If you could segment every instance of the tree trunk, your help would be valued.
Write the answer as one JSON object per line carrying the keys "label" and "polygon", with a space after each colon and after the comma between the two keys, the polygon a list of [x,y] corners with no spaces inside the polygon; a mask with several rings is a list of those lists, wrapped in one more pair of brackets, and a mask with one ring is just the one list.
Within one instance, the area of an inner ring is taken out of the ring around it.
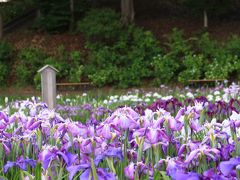
{"label": "tree trunk", "polygon": [[3,19],[1,13],[0,14],[0,39],[2,39],[3,33]]}
{"label": "tree trunk", "polygon": [[206,9],[205,8],[203,13],[204,17],[204,28],[208,28],[208,17]]}
{"label": "tree trunk", "polygon": [[128,25],[134,21],[134,4],[133,0],[121,0],[121,15],[122,21],[124,25]]}
{"label": "tree trunk", "polygon": [[41,10],[39,9],[37,9],[37,18],[40,18],[41,16]]}
{"label": "tree trunk", "polygon": [[74,28],[74,0],[70,0],[70,25],[69,29],[71,32]]}

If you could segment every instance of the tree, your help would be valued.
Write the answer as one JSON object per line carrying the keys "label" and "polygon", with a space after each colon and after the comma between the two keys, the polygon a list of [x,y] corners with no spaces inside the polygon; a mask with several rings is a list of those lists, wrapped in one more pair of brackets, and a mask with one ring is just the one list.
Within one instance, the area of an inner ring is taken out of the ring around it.
{"label": "tree", "polygon": [[121,15],[122,21],[124,25],[128,25],[134,21],[134,16],[135,12],[134,11],[134,4],[133,0],[121,0]]}
{"label": "tree", "polygon": [[70,0],[70,26],[69,24],[70,28],[69,26],[70,31],[72,31],[74,27],[74,0]]}
{"label": "tree", "polygon": [[[2,36],[3,36],[3,15],[2,14],[1,11],[0,11],[0,40],[2,39]],[[6,3],[9,2],[10,0],[0,0],[0,5],[1,3]],[[0,10],[1,10],[1,9]]]}

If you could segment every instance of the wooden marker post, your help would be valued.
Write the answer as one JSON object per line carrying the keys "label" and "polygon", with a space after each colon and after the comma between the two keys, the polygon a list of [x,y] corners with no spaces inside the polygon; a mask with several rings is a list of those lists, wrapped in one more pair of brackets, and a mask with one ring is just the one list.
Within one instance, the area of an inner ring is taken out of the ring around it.
{"label": "wooden marker post", "polygon": [[3,35],[3,19],[1,13],[0,14],[0,41],[2,39]]}
{"label": "wooden marker post", "polygon": [[42,97],[42,101],[46,103],[50,109],[52,109],[56,107],[56,73],[59,72],[58,70],[53,67],[49,65],[47,65],[38,70],[39,73],[41,73],[41,81]]}

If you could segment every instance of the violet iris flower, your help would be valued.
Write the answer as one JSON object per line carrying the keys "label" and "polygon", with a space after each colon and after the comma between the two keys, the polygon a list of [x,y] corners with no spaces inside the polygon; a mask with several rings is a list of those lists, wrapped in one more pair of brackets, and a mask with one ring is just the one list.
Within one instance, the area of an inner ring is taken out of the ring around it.
{"label": "violet iris flower", "polygon": [[181,172],[176,172],[176,173],[171,175],[172,179],[175,180],[198,180],[202,179],[200,175],[198,173],[192,172],[185,173]]}
{"label": "violet iris flower", "polygon": [[70,133],[73,137],[78,136],[87,137],[88,129],[88,127],[79,123],[73,122],[66,122],[64,123],[60,123],[58,126],[58,130],[56,132],[57,134],[56,135],[61,132],[65,132],[66,134],[66,132]]}
{"label": "violet iris flower", "polygon": [[124,130],[128,129],[134,129],[138,127],[139,126],[137,122],[137,121],[139,117],[138,113],[137,113],[132,109],[129,107],[123,107],[118,109],[114,112],[113,113],[108,119],[106,119],[105,123],[111,123]]}
{"label": "violet iris flower", "polygon": [[162,144],[166,146],[168,145],[169,139],[164,130],[159,128],[147,127],[149,128],[143,128],[136,130],[133,134],[133,136],[134,138],[139,137],[145,137],[144,147],[143,150],[145,150],[149,148],[154,144]]}
{"label": "violet iris flower", "polygon": [[184,173],[186,168],[183,162],[176,159],[177,158],[172,158],[168,157],[167,159],[163,159],[159,160],[159,162],[155,165],[155,169],[156,168],[160,170],[164,163],[165,164],[167,165],[166,169],[167,175],[172,176],[170,177],[175,177],[177,173]]}
{"label": "violet iris flower", "polygon": [[131,180],[134,180],[135,168],[135,166],[133,162],[131,162],[128,166],[124,168],[124,172],[125,176]]}
{"label": "violet iris flower", "polygon": [[217,170],[213,170],[215,169],[211,168],[209,169],[203,173],[203,175],[204,179],[219,180],[227,180],[230,178],[227,178],[220,174],[221,173]]}
{"label": "violet iris flower", "polygon": [[26,171],[27,169],[27,165],[28,165],[34,168],[36,165],[36,161],[31,159],[25,159],[21,156],[16,162],[13,162],[7,161],[7,165],[6,163],[4,167],[4,172],[5,174],[8,170],[10,168],[15,166],[20,168],[21,169]]}
{"label": "violet iris flower", "polygon": [[113,134],[120,135],[121,133],[119,129],[118,129],[116,125],[109,123],[111,124],[107,123],[102,123],[96,128],[96,132],[98,136],[101,136],[107,139],[111,139],[113,136]]}
{"label": "violet iris flower", "polygon": [[240,127],[240,113],[236,113],[235,111],[232,111],[232,115],[230,116],[230,120],[234,123],[235,127]]}
{"label": "violet iris flower", "polygon": [[[116,179],[115,175],[111,172],[107,172],[107,170],[103,168],[97,168],[96,171],[96,175],[97,173],[98,180],[116,180]],[[91,179],[89,178],[91,174],[91,169],[89,169],[91,168],[87,169],[80,175],[80,179],[83,180],[94,180],[93,177]]]}
{"label": "violet iris flower", "polygon": [[65,162],[67,166],[69,166],[75,162],[77,158],[77,155],[72,154],[68,152],[63,152],[57,149],[53,148],[48,148],[48,147],[42,151],[39,155],[39,161],[43,162],[42,163],[42,166],[45,170],[50,166],[51,162],[59,157],[59,156],[62,157]]}
{"label": "violet iris flower", "polygon": [[220,151],[218,149],[214,148],[212,148],[206,145],[202,145],[201,147],[192,151],[191,152],[187,157],[185,161],[185,163],[189,164],[190,163],[194,160],[199,158],[200,156],[204,156],[204,155],[209,157],[213,159],[214,160],[216,160],[220,155]]}
{"label": "violet iris flower", "polygon": [[99,163],[99,162],[108,157],[115,157],[122,161],[123,159],[123,154],[121,149],[119,148],[110,148],[101,154],[97,155],[95,159],[94,158],[94,162],[97,166]]}
{"label": "violet iris flower", "polygon": [[5,130],[7,126],[9,121],[8,118],[7,114],[4,112],[0,111],[0,130]]}
{"label": "violet iris flower", "polygon": [[221,171],[223,175],[228,176],[233,169],[237,166],[240,165],[240,158],[232,158],[228,161],[222,161],[219,166],[220,170]]}
{"label": "violet iris flower", "polygon": [[[73,165],[66,168],[69,173],[69,180],[72,180],[75,175],[78,171],[83,170],[83,172],[80,176],[80,179],[89,179],[89,178],[91,174],[91,166],[90,162],[88,162],[78,165]],[[123,157],[121,149],[113,148],[106,151],[102,154],[97,156],[94,160],[94,162],[95,166],[99,166],[98,165],[101,161],[107,157],[116,157],[120,159],[121,161],[123,158]],[[114,180],[116,179],[115,175],[111,172],[107,172],[107,170],[102,168],[96,168],[98,179],[103,180]]]}

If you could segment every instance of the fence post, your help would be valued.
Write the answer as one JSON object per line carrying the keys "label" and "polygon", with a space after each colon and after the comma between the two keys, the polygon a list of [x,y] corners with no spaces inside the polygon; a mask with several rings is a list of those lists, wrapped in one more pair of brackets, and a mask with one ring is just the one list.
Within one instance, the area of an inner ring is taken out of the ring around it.
{"label": "fence post", "polygon": [[3,20],[1,12],[0,14],[0,41],[2,39],[3,33]]}
{"label": "fence post", "polygon": [[53,67],[49,65],[45,65],[45,66],[38,70],[38,71],[41,75],[41,81],[42,97],[42,101],[46,103],[50,109],[52,109],[56,107],[56,73],[59,71]]}

